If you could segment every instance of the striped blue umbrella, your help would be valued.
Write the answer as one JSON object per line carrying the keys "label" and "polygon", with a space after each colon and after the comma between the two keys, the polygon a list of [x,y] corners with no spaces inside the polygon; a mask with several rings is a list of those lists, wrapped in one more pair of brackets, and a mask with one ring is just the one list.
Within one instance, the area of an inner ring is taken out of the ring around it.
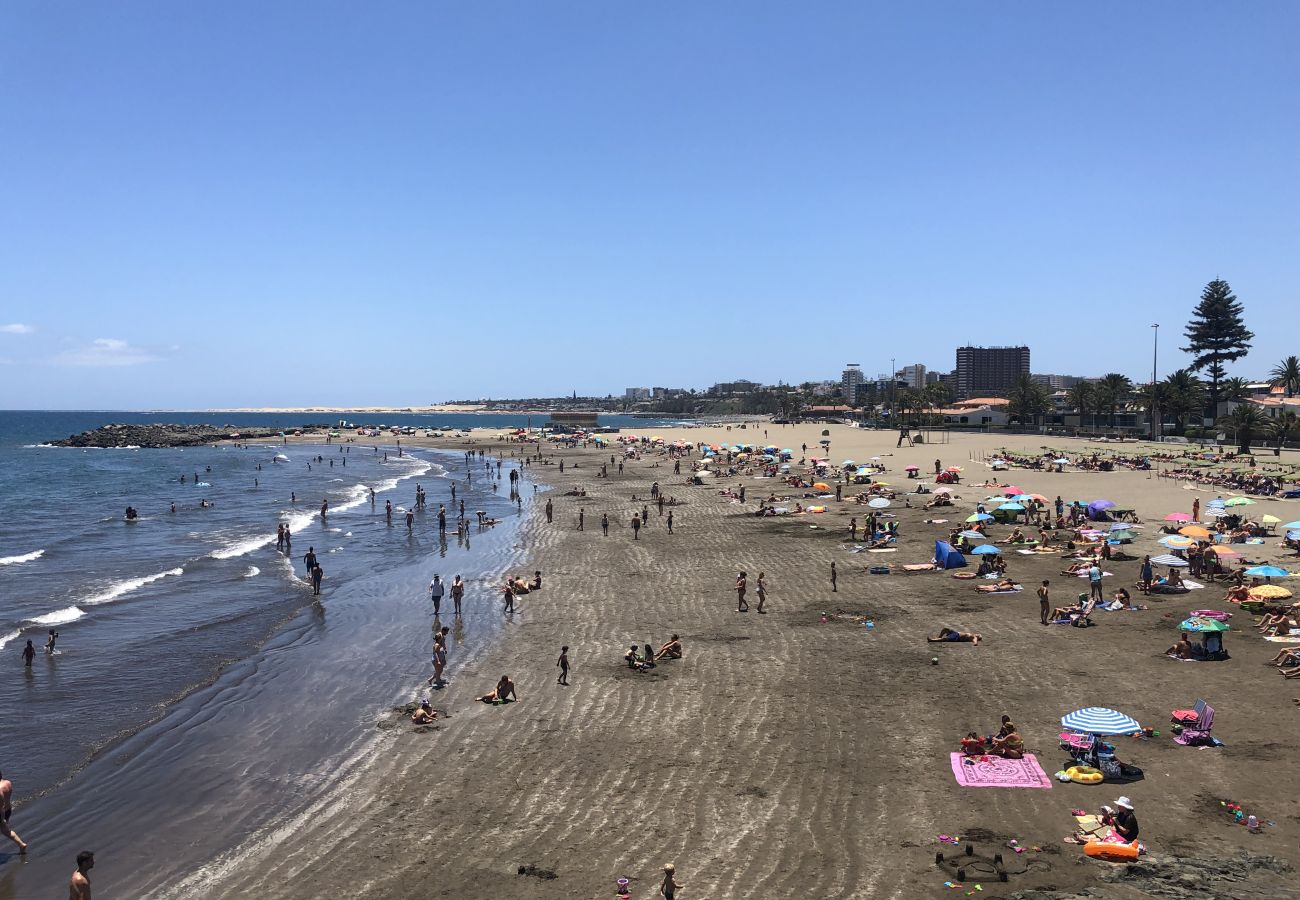
{"label": "striped blue umbrella", "polygon": [[1061,718],[1061,724],[1064,729],[1077,733],[1103,735],[1130,734],[1141,730],[1141,725],[1134,719],[1113,709],[1098,707],[1089,707],[1069,713]]}

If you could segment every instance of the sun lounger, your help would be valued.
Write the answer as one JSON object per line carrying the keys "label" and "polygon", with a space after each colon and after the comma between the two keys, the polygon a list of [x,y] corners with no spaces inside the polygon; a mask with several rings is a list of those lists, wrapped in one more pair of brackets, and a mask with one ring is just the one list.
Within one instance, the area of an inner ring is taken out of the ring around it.
{"label": "sun lounger", "polygon": [[1173,738],[1176,743],[1187,746],[1209,743],[1210,735],[1214,718],[1214,708],[1201,701],[1203,705],[1203,712],[1199,720],[1193,724],[1184,724],[1182,733]]}

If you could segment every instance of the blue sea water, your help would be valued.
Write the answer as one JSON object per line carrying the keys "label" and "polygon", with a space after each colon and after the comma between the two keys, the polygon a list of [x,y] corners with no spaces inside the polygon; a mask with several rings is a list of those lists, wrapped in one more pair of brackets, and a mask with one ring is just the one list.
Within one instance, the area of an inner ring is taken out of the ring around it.
{"label": "blue sea water", "polygon": [[[501,573],[526,550],[515,524],[534,500],[531,481],[524,480],[522,507],[509,500],[506,473],[520,462],[507,454],[497,492],[478,459],[468,463],[462,453],[398,449],[391,438],[358,438],[351,444],[225,446],[161,450],[51,448],[44,442],[111,422],[177,422],[292,427],[311,419],[300,415],[0,412],[0,769],[16,783],[15,828],[35,849],[20,871],[0,854],[0,898],[34,895],[67,867],[67,856],[89,840],[109,852],[97,858],[97,870],[145,897],[176,870],[193,865],[311,795],[302,785],[362,751],[378,710],[410,697],[428,673],[429,612],[425,589],[432,572],[462,573],[468,585],[466,617],[453,623],[453,659],[481,652],[502,622],[493,602]],[[504,521],[499,527],[441,539],[435,519],[439,502],[449,504],[453,481],[471,519],[480,508]],[[527,423],[525,416],[386,415],[386,425],[509,428]],[[301,559],[313,546],[326,575],[321,598],[312,597]],[[427,491],[428,505],[408,531],[403,512],[414,505],[417,483]],[[125,840],[118,819],[124,814],[153,837],[146,855],[140,832]],[[236,802],[216,815],[223,826],[194,822],[194,810]],[[290,524],[293,554],[276,552],[275,524]],[[28,670],[19,653],[29,639],[38,652]],[[56,654],[42,649],[51,628],[59,633]],[[653,426],[653,421],[602,419],[602,424]],[[159,865],[157,851],[174,841],[169,865]],[[124,519],[127,504],[140,511],[137,522]],[[386,500],[395,506],[391,525],[383,515]]]}

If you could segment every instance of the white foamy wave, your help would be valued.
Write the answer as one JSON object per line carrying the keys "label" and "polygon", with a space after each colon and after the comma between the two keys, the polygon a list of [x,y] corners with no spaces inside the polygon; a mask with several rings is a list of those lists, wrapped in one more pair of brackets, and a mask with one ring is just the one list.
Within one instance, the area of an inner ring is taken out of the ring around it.
{"label": "white foamy wave", "polygon": [[224,560],[244,555],[272,542],[273,538],[264,535],[253,538],[241,540],[209,553],[210,558]]}
{"label": "white foamy wave", "polygon": [[115,584],[107,590],[82,601],[83,605],[98,605],[109,603],[130,592],[169,576],[179,576],[183,574],[183,568],[178,567],[163,572],[138,578],[125,580]]}
{"label": "white foamy wave", "polygon": [[249,566],[247,571],[245,573],[244,578],[250,578],[255,577],[260,573],[260,569],[256,566]]}
{"label": "white foamy wave", "polygon": [[0,558],[0,566],[18,564],[33,561],[41,557],[45,551],[40,549],[29,553],[15,556]]}
{"label": "white foamy wave", "polygon": [[76,606],[72,606],[28,620],[32,624],[47,626],[64,625],[80,619],[86,614],[83,610]]}
{"label": "white foamy wave", "polygon": [[16,630],[0,637],[0,649],[3,649],[7,643],[21,635],[21,630]]}

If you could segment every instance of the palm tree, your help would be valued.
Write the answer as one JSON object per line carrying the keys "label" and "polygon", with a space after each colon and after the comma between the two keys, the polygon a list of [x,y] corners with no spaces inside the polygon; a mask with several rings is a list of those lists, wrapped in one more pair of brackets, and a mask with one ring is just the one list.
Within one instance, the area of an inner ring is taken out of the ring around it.
{"label": "palm tree", "polygon": [[1096,391],[1093,384],[1084,381],[1080,381],[1068,390],[1068,399],[1070,403],[1080,414],[1080,427],[1084,427],[1084,418],[1089,410],[1095,410]]}
{"label": "palm tree", "polygon": [[1294,437],[1300,437],[1300,417],[1293,410],[1282,410],[1272,421],[1272,431],[1277,440],[1274,452],[1276,456],[1280,456],[1280,451],[1286,442]]}
{"label": "palm tree", "polygon": [[1030,424],[1036,426],[1039,415],[1046,413],[1050,407],[1049,393],[1045,386],[1035,381],[1028,375],[1020,375],[1009,393],[1008,412],[1022,424],[1028,419]]}
{"label": "palm tree", "polygon": [[1163,383],[1165,391],[1161,407],[1167,416],[1175,421],[1177,434],[1181,434],[1185,431],[1187,415],[1195,411],[1204,409],[1205,391],[1203,383],[1189,369],[1179,369],[1169,375]]}
{"label": "palm tree", "polygon": [[1251,392],[1248,381],[1239,377],[1233,377],[1223,381],[1220,385],[1219,401],[1238,403],[1245,401],[1251,396]]}
{"label": "palm tree", "polygon": [[1269,419],[1255,403],[1240,403],[1227,415],[1220,418],[1217,424],[1233,435],[1238,445],[1238,451],[1242,454],[1249,454],[1252,438],[1269,428]]}
{"label": "palm tree", "polygon": [[1282,387],[1287,398],[1289,398],[1300,392],[1300,357],[1292,355],[1287,357],[1270,371],[1270,377],[1274,385]]}
{"label": "palm tree", "polygon": [[1110,415],[1110,428],[1115,428],[1117,410],[1120,404],[1127,399],[1133,388],[1131,380],[1127,376],[1117,373],[1107,373],[1097,384],[1098,405],[1102,408],[1108,410]]}
{"label": "palm tree", "polygon": [[1160,410],[1168,411],[1168,388],[1164,382],[1155,382],[1142,385],[1138,387],[1135,395],[1139,408],[1147,412],[1151,422],[1151,434],[1156,437],[1155,418],[1156,412]]}

